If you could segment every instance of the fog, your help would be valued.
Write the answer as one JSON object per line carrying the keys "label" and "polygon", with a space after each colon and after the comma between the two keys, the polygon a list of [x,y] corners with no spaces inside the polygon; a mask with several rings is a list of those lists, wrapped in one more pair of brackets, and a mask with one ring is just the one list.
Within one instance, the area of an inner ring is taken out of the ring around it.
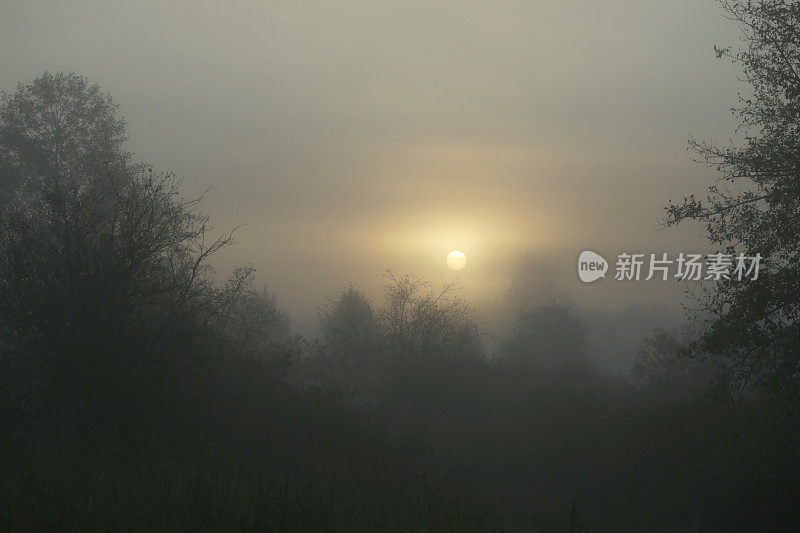
{"label": "fog", "polygon": [[[121,5],[14,3],[4,8],[0,26],[1,88],[8,90],[46,70],[83,73],[112,93],[129,125],[129,150],[158,169],[173,171],[183,178],[187,196],[214,187],[203,205],[220,231],[244,224],[237,234],[238,245],[214,260],[221,274],[242,263],[253,262],[258,280],[274,290],[300,330],[313,334],[320,302],[351,281],[376,298],[385,268],[433,279],[450,275],[443,258],[453,248],[466,251],[470,266],[461,273],[465,292],[491,323],[519,255],[531,250],[571,273],[579,251],[592,249],[607,253],[705,250],[695,227],[656,232],[667,199],[704,189],[713,172],[689,160],[687,135],[725,140],[735,125],[728,109],[736,101],[736,68],[714,58],[712,45],[734,43],[740,38],[712,1],[640,2],[614,0],[596,5],[556,2],[464,3],[458,9],[428,2],[330,4],[326,2],[246,2],[224,7],[208,2],[138,2]],[[665,305],[680,314],[681,288],[669,283],[581,287],[572,275],[574,298],[585,306],[619,311],[630,305]]]}
{"label": "fog", "polygon": [[[3,530],[460,531],[795,531],[798,527],[800,310],[798,138],[800,107],[800,2],[793,0],[644,0],[496,2],[164,1],[92,2],[0,2],[0,478],[0,526]],[[625,254],[642,254],[642,274],[626,278]],[[691,253],[706,268],[693,279],[684,269]],[[663,280],[653,267],[664,253],[672,260]],[[467,257],[463,269],[445,260],[454,250]]]}

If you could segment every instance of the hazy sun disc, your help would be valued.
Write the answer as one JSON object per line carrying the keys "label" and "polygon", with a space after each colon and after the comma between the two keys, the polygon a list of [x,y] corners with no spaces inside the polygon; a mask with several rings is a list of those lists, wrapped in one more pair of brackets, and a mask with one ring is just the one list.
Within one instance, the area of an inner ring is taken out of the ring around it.
{"label": "hazy sun disc", "polygon": [[460,251],[457,250],[450,252],[446,258],[446,263],[449,268],[453,270],[460,270],[464,268],[466,264],[467,259],[465,254]]}

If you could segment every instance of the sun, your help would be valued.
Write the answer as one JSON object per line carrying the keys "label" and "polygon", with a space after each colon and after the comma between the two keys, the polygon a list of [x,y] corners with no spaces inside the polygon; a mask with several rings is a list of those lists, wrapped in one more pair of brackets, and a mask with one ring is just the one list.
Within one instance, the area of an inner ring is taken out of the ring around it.
{"label": "sun", "polygon": [[462,251],[454,250],[447,255],[446,259],[446,263],[449,268],[453,270],[460,270],[464,268],[467,260],[466,256]]}

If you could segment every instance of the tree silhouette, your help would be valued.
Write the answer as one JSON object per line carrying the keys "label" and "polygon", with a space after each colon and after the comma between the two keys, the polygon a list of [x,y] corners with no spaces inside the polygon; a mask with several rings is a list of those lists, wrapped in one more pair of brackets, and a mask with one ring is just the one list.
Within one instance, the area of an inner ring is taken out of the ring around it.
{"label": "tree silhouette", "polygon": [[196,210],[201,198],[182,200],[177,179],[171,174],[157,173],[129,163],[129,155],[121,150],[125,124],[115,116],[113,103],[82,77],[47,73],[28,85],[20,85],[16,93],[4,97],[0,112],[0,152],[14,178],[10,183],[22,184],[0,210],[0,317],[5,364],[14,359],[34,359],[43,366],[39,377],[50,384],[54,403],[86,405],[108,402],[116,389],[129,389],[166,380],[191,359],[185,353],[191,342],[208,336],[212,323],[231,297],[243,288],[247,275],[236,276],[225,287],[216,287],[207,260],[215,252],[234,241],[230,233],[211,239],[208,218]]}
{"label": "tree silhouette", "polygon": [[717,49],[717,57],[726,57],[742,67],[743,79],[751,86],[752,96],[741,98],[739,107],[733,110],[745,134],[743,144],[723,146],[691,139],[690,144],[703,160],[720,172],[720,183],[709,187],[706,199],[690,196],[667,206],[666,225],[673,225],[688,219],[705,222],[710,241],[728,254],[763,255],[763,267],[756,281],[723,280],[703,292],[700,298],[703,310],[711,314],[710,327],[695,348],[726,358],[730,362],[732,381],[741,387],[749,383],[765,385],[778,394],[797,397],[800,387],[797,370],[800,359],[800,308],[796,295],[800,292],[800,109],[800,4],[783,0],[756,2],[734,0],[721,2],[725,13],[741,27],[746,45],[744,49]]}
{"label": "tree silhouette", "polygon": [[439,358],[475,357],[478,353],[478,328],[471,318],[471,310],[466,301],[457,295],[458,287],[454,282],[444,283],[440,289],[435,289],[428,283],[410,276],[397,277],[388,270],[384,287],[385,303],[378,314],[383,334],[393,361],[423,361]]}
{"label": "tree silhouette", "polygon": [[90,177],[104,175],[122,176],[132,157],[122,147],[126,137],[124,119],[116,115],[117,108],[110,95],[102,93],[98,85],[90,83],[87,78],[73,74],[46,72],[28,84],[18,84],[17,90],[10,94],[3,94],[0,100],[0,179],[1,199],[7,199],[23,185],[42,186],[68,185],[70,181],[80,181],[85,187]]}
{"label": "tree silhouette", "polygon": [[324,342],[332,357],[348,368],[363,368],[374,366],[380,357],[383,347],[377,318],[366,296],[351,284],[335,298],[330,299],[325,307],[320,311],[320,324],[322,329]]}
{"label": "tree silhouette", "polygon": [[550,303],[538,306],[519,309],[515,314],[510,338],[505,341],[502,346],[504,354],[511,362],[525,366],[553,367],[587,360],[586,341],[587,331],[582,320],[566,304]]}

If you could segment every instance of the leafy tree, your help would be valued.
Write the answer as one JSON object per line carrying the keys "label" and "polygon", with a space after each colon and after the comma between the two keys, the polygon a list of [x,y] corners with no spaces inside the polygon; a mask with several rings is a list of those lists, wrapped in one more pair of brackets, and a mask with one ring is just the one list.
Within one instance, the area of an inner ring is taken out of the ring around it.
{"label": "leafy tree", "polygon": [[569,299],[559,278],[557,268],[545,257],[528,251],[523,253],[517,258],[512,275],[511,282],[504,296],[506,303],[513,314],[517,314],[531,308],[548,304],[567,304]]}
{"label": "leafy tree", "polygon": [[364,368],[374,366],[379,360],[382,349],[382,341],[376,315],[367,297],[351,284],[335,298],[329,299],[327,304],[320,312],[320,322],[324,342],[330,355],[348,368]]}
{"label": "leafy tree", "polygon": [[244,357],[253,357],[284,370],[289,365],[293,349],[294,340],[291,335],[290,328],[291,321],[288,313],[285,309],[278,306],[276,296],[265,287],[260,290],[252,289],[252,269],[240,271],[248,278],[243,280],[231,291],[232,301],[226,305],[224,314],[220,321],[219,328],[224,334],[230,352]]}
{"label": "leafy tree", "polygon": [[376,314],[367,297],[351,284],[334,297],[329,297],[326,304],[318,311],[323,339],[305,344],[305,355],[297,369],[299,382],[319,388],[346,393],[351,402],[364,406],[374,403],[374,394],[385,375],[385,345]]}
{"label": "leafy tree", "polygon": [[506,357],[515,364],[551,367],[587,360],[586,345],[587,331],[581,318],[574,313],[568,305],[561,303],[549,303],[532,307],[521,307],[515,314],[510,338],[503,343],[502,350]]}
{"label": "leafy tree", "polygon": [[0,183],[2,198],[7,199],[24,184],[41,185],[67,184],[69,180],[77,180],[86,185],[90,176],[108,175],[121,176],[120,171],[129,166],[131,157],[122,147],[126,137],[124,119],[116,115],[117,107],[108,94],[103,94],[97,84],[92,84],[84,77],[73,74],[58,73],[54,75],[46,72],[28,84],[18,84],[17,90],[10,94],[3,93],[0,103]]}
{"label": "leafy tree", "polygon": [[706,289],[701,297],[702,307],[711,317],[708,330],[695,348],[726,358],[730,362],[732,382],[742,386],[751,383],[768,386],[774,393],[796,396],[800,391],[800,305],[797,296],[800,292],[800,126],[800,2],[784,0],[744,1],[721,1],[725,14],[741,26],[746,46],[742,49],[717,49],[717,56],[728,58],[742,67],[744,81],[751,86],[752,95],[740,98],[740,105],[732,111],[740,119],[744,142],[723,146],[691,139],[690,144],[702,159],[719,171],[721,183],[709,187],[707,198],[686,197],[682,202],[668,204],[666,224],[673,225],[688,219],[704,222],[711,242],[727,253],[763,256],[761,273],[755,281],[722,280],[713,287]]}
{"label": "leafy tree", "polygon": [[120,390],[140,389],[145,385],[167,384],[192,358],[190,354],[199,339],[212,337],[214,321],[248,279],[247,271],[241,271],[223,287],[217,288],[207,261],[213,253],[233,242],[231,233],[210,239],[208,217],[196,211],[201,198],[182,200],[178,181],[172,174],[159,174],[130,163],[128,154],[120,149],[125,127],[109,98],[100,94],[98,87],[75,75],[45,74],[28,85],[20,85],[14,94],[4,96],[0,108],[0,154],[12,178],[7,185],[22,184],[16,191],[4,190],[10,198],[0,210],[0,319],[3,353],[4,367],[41,367],[34,375],[50,384],[54,403],[74,404],[81,410],[107,402]]}
{"label": "leafy tree", "polygon": [[694,328],[687,325],[675,330],[657,329],[641,343],[631,372],[635,381],[643,390],[662,398],[676,400],[693,397],[710,392],[717,386],[724,371],[719,361],[709,358],[707,354],[692,354],[691,347],[698,335]]}
{"label": "leafy tree", "polygon": [[517,259],[511,282],[505,298],[511,314],[511,333],[500,346],[501,353],[507,361],[516,365],[542,367],[551,367],[587,360],[586,346],[587,330],[581,317],[574,313],[555,269],[545,258],[526,252]]}

